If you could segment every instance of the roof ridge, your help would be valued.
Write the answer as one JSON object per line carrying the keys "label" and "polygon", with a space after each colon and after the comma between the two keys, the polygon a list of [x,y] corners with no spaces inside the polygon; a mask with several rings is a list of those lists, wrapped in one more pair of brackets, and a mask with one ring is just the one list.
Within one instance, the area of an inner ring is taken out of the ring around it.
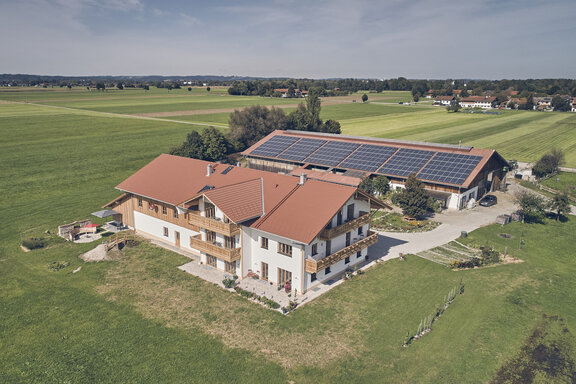
{"label": "roof ridge", "polygon": [[296,184],[292,190],[283,198],[267,213],[263,216],[261,218],[255,226],[257,228],[259,228],[261,224],[263,224],[274,212],[278,210],[281,205],[299,189],[303,184]]}

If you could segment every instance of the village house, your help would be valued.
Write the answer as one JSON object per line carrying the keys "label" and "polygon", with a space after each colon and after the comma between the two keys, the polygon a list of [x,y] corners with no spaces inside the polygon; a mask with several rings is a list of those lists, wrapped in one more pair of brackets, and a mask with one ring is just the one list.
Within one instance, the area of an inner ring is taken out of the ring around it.
{"label": "village house", "polygon": [[455,101],[456,97],[454,96],[437,96],[434,100],[434,104],[437,105],[449,106],[454,99]]}
{"label": "village house", "polygon": [[476,108],[489,109],[493,108],[493,104],[496,99],[495,97],[481,96],[469,96],[464,98],[460,99],[460,105],[464,108]]}
{"label": "village house", "polygon": [[121,214],[123,223],[141,235],[199,256],[202,263],[239,277],[257,277],[279,286],[290,284],[291,289],[302,293],[342,273],[347,269],[368,258],[368,247],[378,241],[378,235],[370,230],[370,209],[390,209],[387,205],[355,187],[308,179],[305,174],[297,177],[236,166],[214,163],[164,154],[158,157],[121,183],[116,188],[124,193],[105,206]]}

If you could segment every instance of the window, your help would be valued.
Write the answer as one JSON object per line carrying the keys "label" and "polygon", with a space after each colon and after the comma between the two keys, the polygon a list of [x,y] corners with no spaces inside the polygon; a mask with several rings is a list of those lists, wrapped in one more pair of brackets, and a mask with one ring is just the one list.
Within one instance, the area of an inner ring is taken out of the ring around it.
{"label": "window", "polygon": [[363,233],[363,226],[359,226],[361,227],[358,227],[358,235],[362,235]]}
{"label": "window", "polygon": [[318,254],[318,245],[319,244],[315,243],[312,245],[312,249],[311,251],[312,255],[314,255]]}
{"label": "window", "polygon": [[331,253],[331,240],[326,240],[326,256],[329,256]]}
{"label": "window", "polygon": [[163,235],[166,237],[170,236],[169,235],[169,231],[167,227],[163,227]]}
{"label": "window", "polygon": [[225,261],[225,271],[232,274],[236,274],[236,262],[229,262]]}
{"label": "window", "polygon": [[215,268],[217,267],[217,258],[211,255],[207,255],[207,264]]}
{"label": "window", "polygon": [[346,234],[346,238],[345,242],[346,241],[345,245],[346,247],[350,246],[351,242],[351,232],[347,232]]}
{"label": "window", "polygon": [[210,218],[215,218],[215,206],[209,203],[205,203],[205,217]]}
{"label": "window", "polygon": [[138,198],[138,207],[142,207],[143,205],[143,200],[140,198]]}
{"label": "window", "polygon": [[354,211],[355,205],[353,204],[351,204],[347,206],[347,216],[346,220],[349,221],[353,220],[354,218]]}
{"label": "window", "polygon": [[317,280],[317,277],[316,273],[312,273],[311,276],[311,282],[313,282]]}
{"label": "window", "polygon": [[280,268],[278,268],[278,283],[281,287],[282,286],[287,283],[291,283],[291,279],[292,275],[291,272]]}
{"label": "window", "polygon": [[209,242],[213,243],[216,242],[216,233],[212,231],[208,230],[206,230],[206,241]]}
{"label": "window", "polygon": [[278,245],[278,253],[288,256],[292,257],[292,246],[282,243],[279,242]]}
{"label": "window", "polygon": [[224,236],[224,242],[225,248],[232,249],[236,247],[236,244],[235,237]]}
{"label": "window", "polygon": [[331,273],[331,267],[326,267],[325,270],[325,275],[329,275],[327,274]]}
{"label": "window", "polygon": [[358,251],[357,254],[357,258],[360,258],[362,256],[362,252],[360,251]]}
{"label": "window", "polygon": [[336,225],[338,226],[342,224],[343,215],[341,210],[337,214],[337,223]]}
{"label": "window", "polygon": [[163,215],[167,215],[167,208],[166,206],[162,206],[162,213]]}
{"label": "window", "polygon": [[179,217],[178,209],[176,208],[174,208],[173,215],[174,218],[176,219],[180,218]]}
{"label": "window", "polygon": [[350,257],[346,257],[344,261],[345,261],[345,264],[349,264],[350,262]]}
{"label": "window", "polygon": [[268,249],[268,238],[264,237],[261,237],[261,248],[266,249]]}

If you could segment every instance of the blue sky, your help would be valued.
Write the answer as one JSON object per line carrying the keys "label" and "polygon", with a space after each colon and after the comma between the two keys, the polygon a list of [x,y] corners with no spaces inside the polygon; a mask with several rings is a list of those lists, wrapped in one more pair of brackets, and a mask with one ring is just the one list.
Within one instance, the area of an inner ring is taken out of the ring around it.
{"label": "blue sky", "polygon": [[388,78],[402,76],[410,78],[576,78],[576,0],[487,0],[465,1],[443,0],[280,0],[197,1],[171,0],[161,1],[139,0],[0,0],[0,73],[26,73],[54,75],[228,75],[313,78],[350,77]]}

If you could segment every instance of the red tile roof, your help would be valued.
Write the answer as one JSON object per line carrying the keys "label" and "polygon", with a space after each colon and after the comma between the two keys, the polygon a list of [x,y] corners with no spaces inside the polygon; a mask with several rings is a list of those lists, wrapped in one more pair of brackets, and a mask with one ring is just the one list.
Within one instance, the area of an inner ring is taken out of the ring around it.
{"label": "red tile roof", "polygon": [[[228,218],[237,223],[261,216],[249,226],[290,239],[308,244],[312,241],[328,222],[358,189],[347,185],[339,185],[316,180],[308,180],[301,186],[298,177],[208,162],[163,154],[158,157],[117,186],[122,191],[174,205],[182,205],[186,202],[203,195],[215,204]],[[212,165],[214,172],[207,176],[207,165]],[[262,216],[262,199],[264,204],[264,216]],[[227,174],[221,172],[231,167]],[[202,191],[207,186],[213,187]]]}

